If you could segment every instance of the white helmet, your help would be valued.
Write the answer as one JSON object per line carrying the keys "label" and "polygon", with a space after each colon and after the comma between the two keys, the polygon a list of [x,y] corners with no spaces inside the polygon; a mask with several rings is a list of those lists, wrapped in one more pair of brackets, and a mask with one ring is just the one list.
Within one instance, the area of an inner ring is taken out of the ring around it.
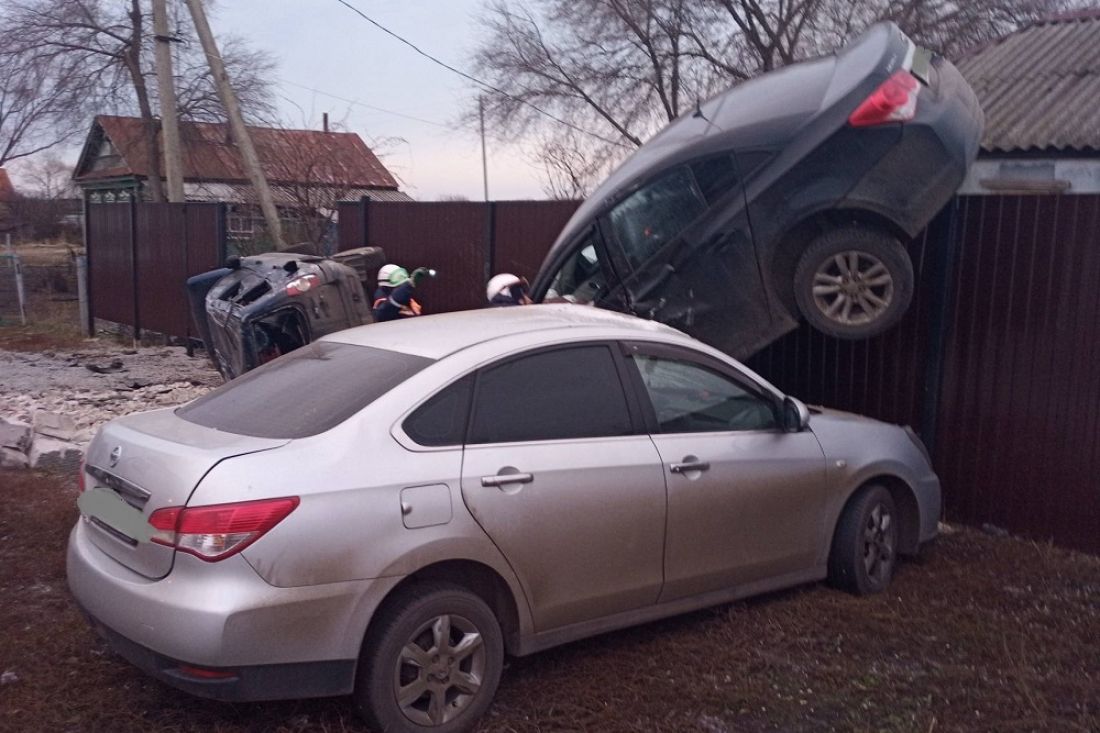
{"label": "white helmet", "polygon": [[487,284],[486,293],[487,299],[491,302],[493,298],[502,293],[509,288],[522,283],[521,279],[515,275],[510,273],[501,273],[491,278]]}
{"label": "white helmet", "polygon": [[395,264],[384,264],[379,270],[377,276],[377,281],[380,286],[388,285],[390,276],[395,270],[399,269],[399,266]]}

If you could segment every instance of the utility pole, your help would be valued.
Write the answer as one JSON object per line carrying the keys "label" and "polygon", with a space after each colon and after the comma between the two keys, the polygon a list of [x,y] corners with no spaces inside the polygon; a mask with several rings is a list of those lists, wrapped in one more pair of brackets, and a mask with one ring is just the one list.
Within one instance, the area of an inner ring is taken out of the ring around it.
{"label": "utility pole", "polygon": [[483,95],[479,95],[478,100],[480,129],[483,173],[484,201],[488,202],[489,198],[487,168],[484,113]]}
{"label": "utility pole", "polygon": [[163,138],[165,170],[167,185],[167,201],[172,202],[184,202],[184,196],[180,139],[170,44],[174,39],[169,36],[166,0],[152,0],[156,71]]}
{"label": "utility pole", "polygon": [[231,87],[202,5],[202,0],[187,0],[187,4],[201,42],[222,103],[226,111],[232,135],[240,151],[245,168],[256,192],[267,227],[276,249],[285,249],[280,222],[271,190],[261,168],[259,159],[243,119],[236,96]]}

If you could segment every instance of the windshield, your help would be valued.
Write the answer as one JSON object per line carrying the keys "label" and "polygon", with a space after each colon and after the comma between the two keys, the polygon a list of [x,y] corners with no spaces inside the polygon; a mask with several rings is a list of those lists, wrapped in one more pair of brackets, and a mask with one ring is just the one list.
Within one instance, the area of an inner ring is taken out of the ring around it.
{"label": "windshield", "polygon": [[610,213],[610,221],[618,242],[630,263],[635,268],[640,266],[680,233],[705,210],[706,205],[696,188],[694,179],[690,170],[685,165],[672,170],[636,191],[616,206]]}
{"label": "windshield", "polygon": [[567,260],[561,269],[555,276],[543,300],[549,302],[564,300],[570,302],[582,304],[592,303],[608,291],[608,279],[595,247],[594,238],[590,236]]}

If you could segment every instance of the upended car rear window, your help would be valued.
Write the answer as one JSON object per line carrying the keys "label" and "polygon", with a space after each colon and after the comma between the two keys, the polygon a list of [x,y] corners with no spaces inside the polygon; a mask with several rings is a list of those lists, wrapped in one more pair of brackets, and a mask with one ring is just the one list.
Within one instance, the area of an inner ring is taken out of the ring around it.
{"label": "upended car rear window", "polygon": [[258,368],[177,409],[177,416],[193,423],[231,433],[266,438],[303,438],[323,432],[342,422],[411,376],[433,362],[428,358],[377,348],[329,342],[318,342],[304,346]]}

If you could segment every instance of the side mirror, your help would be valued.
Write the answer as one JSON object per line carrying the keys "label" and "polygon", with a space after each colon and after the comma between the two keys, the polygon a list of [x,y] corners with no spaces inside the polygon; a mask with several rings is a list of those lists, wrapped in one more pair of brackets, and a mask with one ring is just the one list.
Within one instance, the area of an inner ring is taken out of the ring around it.
{"label": "side mirror", "polygon": [[810,417],[810,411],[804,403],[794,397],[786,396],[783,402],[785,428],[790,432],[800,432],[808,428]]}

